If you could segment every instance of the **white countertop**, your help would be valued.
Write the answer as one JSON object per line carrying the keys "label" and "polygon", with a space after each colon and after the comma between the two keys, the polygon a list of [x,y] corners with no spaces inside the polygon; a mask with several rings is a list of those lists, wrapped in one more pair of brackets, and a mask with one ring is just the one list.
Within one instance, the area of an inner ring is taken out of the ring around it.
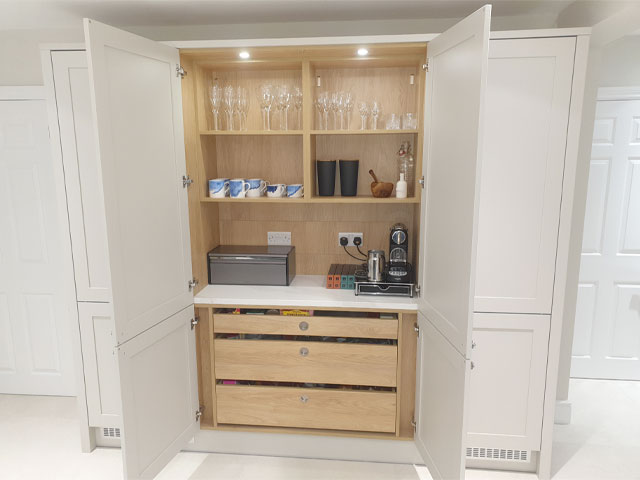
{"label": "white countertop", "polygon": [[290,286],[208,285],[197,294],[194,300],[194,304],[205,304],[235,306],[315,307],[358,308],[392,310],[417,310],[416,299],[407,297],[394,297],[363,295],[356,296],[353,290],[333,289],[325,289],[326,277],[321,275],[297,275]]}

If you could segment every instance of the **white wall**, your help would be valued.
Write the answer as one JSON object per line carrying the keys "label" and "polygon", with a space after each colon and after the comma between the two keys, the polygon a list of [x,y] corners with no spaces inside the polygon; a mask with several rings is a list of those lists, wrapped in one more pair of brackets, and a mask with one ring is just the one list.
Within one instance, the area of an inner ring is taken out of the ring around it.
{"label": "white wall", "polygon": [[[305,22],[220,25],[120,27],[124,29],[155,40],[197,40],[302,37],[356,35],[424,33],[439,33],[460,20],[455,18],[449,19],[422,19],[349,21],[339,22]],[[15,30],[0,30],[0,85],[43,85],[38,45],[42,43],[83,42],[82,26],[79,24],[77,29]],[[533,16],[495,17],[492,21],[492,30],[549,28],[554,25],[555,17],[540,15]]]}
{"label": "white wall", "polygon": [[634,86],[640,86],[640,35],[634,35],[625,37],[612,43],[603,49],[603,56],[599,74],[599,87]]}

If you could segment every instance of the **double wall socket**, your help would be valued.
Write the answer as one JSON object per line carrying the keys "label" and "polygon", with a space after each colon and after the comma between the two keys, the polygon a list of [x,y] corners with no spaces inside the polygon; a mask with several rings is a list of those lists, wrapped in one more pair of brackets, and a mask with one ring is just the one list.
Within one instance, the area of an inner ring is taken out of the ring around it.
{"label": "double wall socket", "polygon": [[268,245],[291,245],[291,232],[268,232],[267,237]]}
{"label": "double wall socket", "polygon": [[341,246],[340,239],[345,236],[348,240],[348,242],[346,246],[355,246],[353,239],[356,237],[360,237],[362,240],[361,246],[362,245],[364,244],[364,240],[363,233],[352,233],[354,232],[349,233],[345,233],[341,232],[342,233],[338,233],[338,245]]}

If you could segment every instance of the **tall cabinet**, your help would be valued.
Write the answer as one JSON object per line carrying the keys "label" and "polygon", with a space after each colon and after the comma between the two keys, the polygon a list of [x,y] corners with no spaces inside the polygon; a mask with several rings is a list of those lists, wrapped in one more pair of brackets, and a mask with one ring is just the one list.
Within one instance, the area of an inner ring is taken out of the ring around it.
{"label": "tall cabinet", "polygon": [[[231,433],[205,430],[198,393],[202,380],[202,337],[213,332],[195,326],[194,295],[206,280],[206,250],[223,240],[223,223],[244,207],[204,197],[206,177],[217,176],[217,168],[243,169],[243,163],[229,163],[236,148],[258,145],[268,157],[276,144],[286,147],[269,161],[291,161],[281,173],[308,185],[304,196],[294,202],[311,213],[324,199],[315,195],[314,159],[345,146],[384,145],[393,134],[368,131],[359,135],[315,129],[311,87],[316,75],[339,83],[342,72],[358,80],[361,70],[348,70],[357,62],[370,61],[374,71],[396,66],[389,78],[412,75],[421,91],[413,96],[425,116],[418,129],[399,133],[411,136],[424,160],[416,170],[424,175],[424,189],[416,182],[416,197],[393,202],[411,218],[420,234],[412,256],[417,260],[420,295],[416,302],[417,324],[415,431],[411,442],[378,439],[379,445],[356,439],[299,438],[327,458],[339,443],[345,451],[385,449],[386,459],[396,451],[415,452],[398,458],[422,458],[435,478],[462,478],[465,464],[535,470],[545,478],[550,460],[550,436],[545,442],[542,423],[550,421],[549,379],[555,379],[554,340],[554,296],[560,295],[553,281],[561,276],[556,259],[563,245],[562,191],[567,187],[565,157],[575,92],[577,37],[488,40],[489,8],[485,7],[443,34],[422,43],[404,44],[405,38],[380,37],[369,47],[374,57],[366,61],[345,56],[361,41],[355,37],[340,47],[295,45],[269,48],[247,71],[270,75],[269,61],[281,71],[275,79],[292,78],[303,88],[303,128],[283,134],[258,132],[259,120],[245,133],[212,132],[202,85],[207,78],[236,78],[235,49],[174,49],[86,19],[87,51],[47,51],[43,56],[57,120],[54,135],[64,169],[78,304],[79,344],[83,367],[81,405],[91,441],[122,435],[126,478],[152,478],[195,435],[214,452]],[[373,215],[383,199],[356,197],[344,200]],[[281,442],[271,433],[273,453],[288,454]],[[262,215],[285,199],[260,206]],[[291,154],[300,148],[302,163]],[[181,63],[190,78],[182,80]],[[265,440],[256,440],[266,455]],[[414,375],[413,364],[402,375]],[[188,176],[196,183],[188,190]]]}

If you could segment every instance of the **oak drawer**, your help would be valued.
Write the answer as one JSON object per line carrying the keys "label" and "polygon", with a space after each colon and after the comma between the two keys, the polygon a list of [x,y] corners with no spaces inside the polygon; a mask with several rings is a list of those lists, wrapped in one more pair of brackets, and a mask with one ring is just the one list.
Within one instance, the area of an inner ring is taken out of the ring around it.
{"label": "oak drawer", "polygon": [[295,341],[215,339],[215,374],[217,379],[274,381],[384,386],[396,386],[397,345],[352,344],[348,343]]}
{"label": "oak drawer", "polygon": [[313,316],[250,315],[236,314],[214,314],[214,333],[223,333],[268,334],[277,335],[298,335],[344,337],[358,338],[397,339],[398,333],[398,320],[360,317]]}
{"label": "oak drawer", "polygon": [[264,386],[224,385],[216,385],[217,423],[226,424],[327,429],[378,432],[395,432],[396,394],[392,392],[355,391],[307,388],[299,388]]}

